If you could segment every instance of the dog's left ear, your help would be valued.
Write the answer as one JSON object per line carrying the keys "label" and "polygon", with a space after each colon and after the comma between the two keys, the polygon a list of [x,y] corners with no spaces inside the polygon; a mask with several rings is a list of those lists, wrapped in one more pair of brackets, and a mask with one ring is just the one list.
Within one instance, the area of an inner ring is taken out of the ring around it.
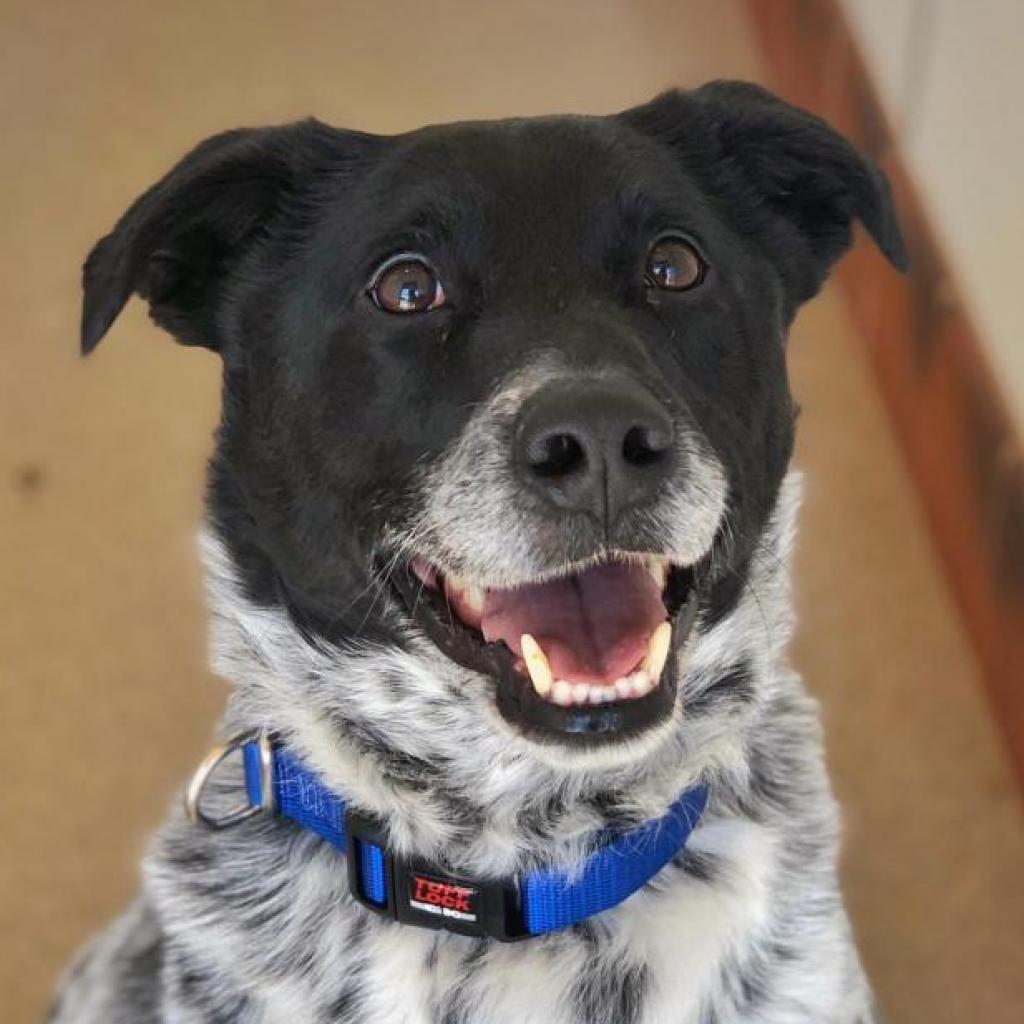
{"label": "dog's left ear", "polygon": [[318,172],[331,169],[356,133],[342,132],[311,119],[279,127],[229,131],[205,140],[132,204],[110,234],[96,243],[83,268],[84,298],[81,329],[81,351],[86,355],[98,345],[134,291],[148,301],[153,319],[182,343],[219,350],[218,306],[225,277],[268,232],[283,207],[303,193]]}
{"label": "dog's left ear", "polygon": [[795,287],[797,301],[804,301],[817,291],[833,263],[846,251],[852,240],[852,221],[860,220],[890,263],[901,271],[909,266],[886,177],[874,163],[819,118],[782,101],[764,89],[751,83],[718,81],[690,91],[673,91],[619,115],[626,123],[671,146],[709,192],[722,198],[722,208],[741,232],[767,234],[781,255],[780,269]]}

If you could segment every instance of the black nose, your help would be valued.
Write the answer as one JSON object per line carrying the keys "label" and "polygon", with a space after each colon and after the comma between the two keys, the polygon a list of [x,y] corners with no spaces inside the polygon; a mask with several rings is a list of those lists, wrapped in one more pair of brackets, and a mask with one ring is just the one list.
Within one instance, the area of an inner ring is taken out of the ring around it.
{"label": "black nose", "polygon": [[649,503],[673,467],[673,423],[668,411],[649,390],[628,380],[549,385],[529,399],[522,410],[516,434],[516,461],[526,481],[560,509],[589,513],[609,530],[624,510]]}

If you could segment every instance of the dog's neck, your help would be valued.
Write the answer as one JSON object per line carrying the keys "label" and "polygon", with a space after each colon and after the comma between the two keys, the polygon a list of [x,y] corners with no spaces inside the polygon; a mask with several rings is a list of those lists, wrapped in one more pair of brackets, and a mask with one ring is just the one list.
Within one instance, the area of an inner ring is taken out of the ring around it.
{"label": "dog's neck", "polygon": [[649,737],[611,751],[572,756],[556,748],[543,749],[511,733],[498,717],[486,685],[473,673],[455,666],[422,638],[410,637],[405,648],[369,646],[354,639],[348,647],[311,643],[281,608],[257,606],[245,597],[227,549],[210,531],[203,536],[212,614],[212,660],[214,669],[235,684],[224,729],[259,727],[273,730],[337,791],[386,822],[395,852],[428,857],[477,874],[508,875],[531,863],[570,862],[580,856],[595,832],[613,823],[633,823],[661,816],[679,793],[702,777],[721,792],[745,786],[747,741],[753,728],[771,706],[791,630],[789,559],[800,491],[800,478],[792,472],[783,485],[774,515],[755,554],[744,586],[733,608],[712,626],[699,620],[683,655],[680,713]]}

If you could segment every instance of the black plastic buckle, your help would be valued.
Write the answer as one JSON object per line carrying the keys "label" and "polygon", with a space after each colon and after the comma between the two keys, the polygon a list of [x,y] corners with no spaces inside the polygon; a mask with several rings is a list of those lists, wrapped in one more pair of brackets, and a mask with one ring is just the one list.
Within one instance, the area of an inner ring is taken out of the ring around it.
{"label": "black plastic buckle", "polygon": [[[349,808],[346,813],[347,861],[350,890],[355,899],[370,910],[396,921],[421,927],[477,937],[487,936],[503,942],[510,942],[529,937],[522,920],[521,901],[517,886],[498,883],[484,883],[457,878],[423,862],[401,860],[388,851],[383,831],[375,819]],[[362,845],[369,842],[382,851],[385,870],[385,902],[378,902],[368,896],[362,873]]]}

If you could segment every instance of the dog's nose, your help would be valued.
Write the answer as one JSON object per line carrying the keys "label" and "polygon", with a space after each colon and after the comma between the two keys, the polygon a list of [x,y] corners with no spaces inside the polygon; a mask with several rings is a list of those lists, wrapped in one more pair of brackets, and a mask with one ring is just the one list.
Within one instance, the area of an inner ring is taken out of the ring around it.
{"label": "dog's nose", "polygon": [[589,513],[609,530],[623,511],[651,501],[674,463],[673,422],[668,411],[649,390],[632,381],[605,381],[547,386],[526,402],[519,418],[515,441],[517,464],[526,481],[560,509]]}

